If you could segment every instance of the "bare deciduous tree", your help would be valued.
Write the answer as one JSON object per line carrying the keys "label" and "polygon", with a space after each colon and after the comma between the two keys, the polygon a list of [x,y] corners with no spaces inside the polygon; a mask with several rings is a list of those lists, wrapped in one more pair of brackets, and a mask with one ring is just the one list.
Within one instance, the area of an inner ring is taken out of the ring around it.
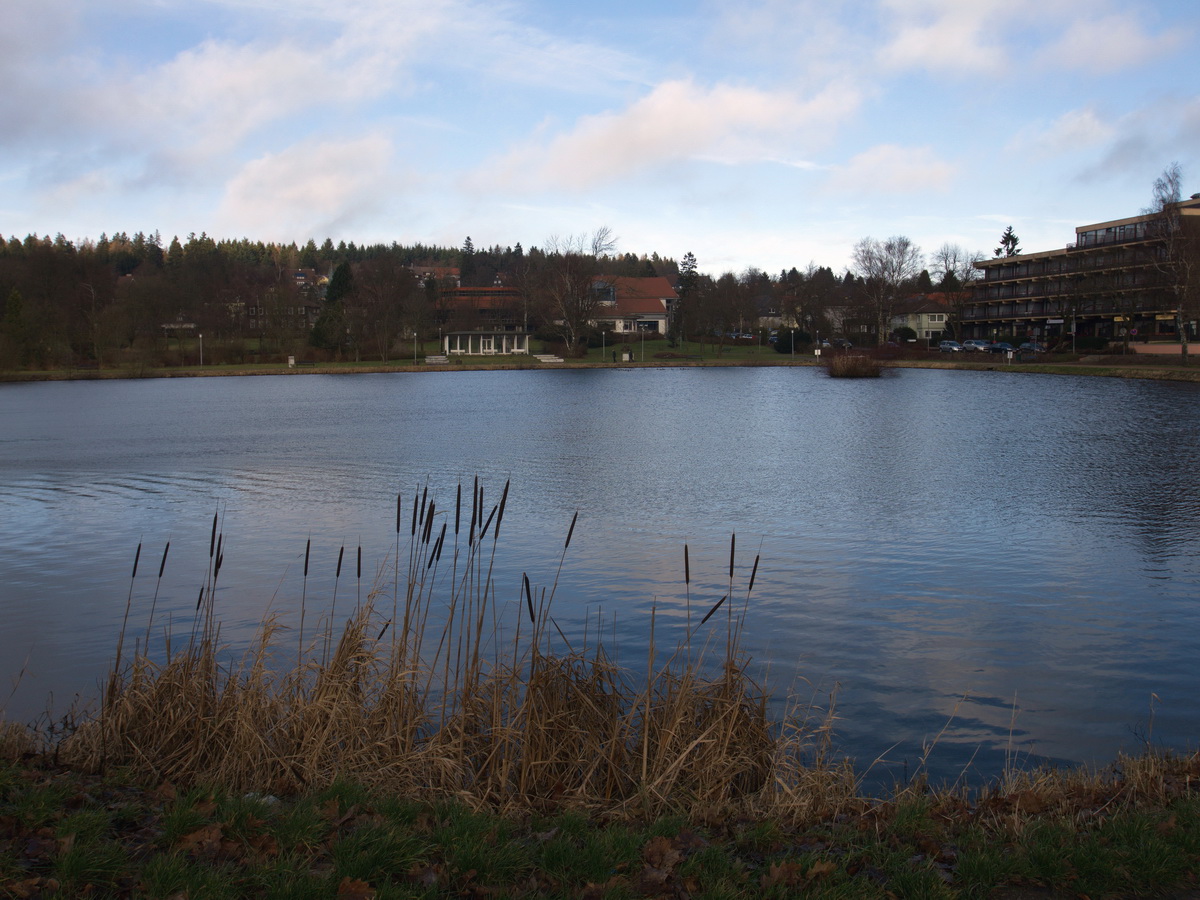
{"label": "bare deciduous tree", "polygon": [[876,317],[876,341],[881,344],[886,338],[896,295],[903,282],[918,275],[922,268],[922,255],[919,247],[906,236],[894,236],[882,241],[869,237],[862,238],[855,246],[853,253],[853,269],[864,281],[866,294]]}
{"label": "bare deciduous tree", "polygon": [[[412,307],[424,306],[424,296],[413,273],[392,254],[377,257],[362,264],[358,274],[358,305],[351,323],[355,331],[356,345],[369,346],[382,362],[388,361],[391,352],[406,330],[417,331],[423,324],[413,315]],[[414,304],[414,298],[421,302]]]}
{"label": "bare deciduous tree", "polygon": [[977,280],[979,272],[974,263],[984,258],[981,252],[969,253],[959,244],[945,243],[932,254],[932,269],[939,279],[938,287],[946,296],[951,311],[945,329],[953,339],[957,339],[961,323],[962,309],[970,294],[972,284]]}
{"label": "bare deciduous tree", "polygon": [[575,352],[580,339],[593,316],[601,298],[594,288],[594,280],[600,273],[602,262],[616,248],[616,238],[608,227],[600,227],[590,238],[584,235],[563,238],[552,237],[547,241],[545,258],[539,280],[539,286],[549,314],[560,327],[569,352]]}
{"label": "bare deciduous tree", "polygon": [[1188,313],[1196,302],[1200,287],[1197,283],[1200,252],[1199,227],[1184,219],[1180,205],[1182,198],[1182,168],[1177,161],[1166,168],[1153,184],[1151,206],[1142,212],[1152,217],[1148,225],[1148,234],[1153,240],[1150,257],[1153,267],[1161,278],[1165,289],[1171,294],[1175,307],[1175,324],[1181,347],[1181,355],[1185,365],[1188,360],[1188,338],[1187,333]]}

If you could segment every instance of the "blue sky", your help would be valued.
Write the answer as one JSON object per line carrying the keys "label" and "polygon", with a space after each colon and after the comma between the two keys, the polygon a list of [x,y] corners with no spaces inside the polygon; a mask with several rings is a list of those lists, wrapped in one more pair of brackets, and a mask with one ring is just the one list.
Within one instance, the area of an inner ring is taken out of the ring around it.
{"label": "blue sky", "polygon": [[779,270],[814,263],[842,270],[859,238],[906,234],[929,253],[947,241],[990,255],[1003,228],[1011,223],[1027,252],[1066,244],[1075,226],[1135,214],[1148,203],[1152,181],[1173,160],[1184,166],[1186,193],[1200,191],[1200,4],[1192,0],[760,0],[578,4],[532,0],[5,0],[0,44],[0,235],[63,234],[74,240],[120,231],[287,241],[381,242],[533,246],[610,227],[622,253],[696,254],[702,271]]}

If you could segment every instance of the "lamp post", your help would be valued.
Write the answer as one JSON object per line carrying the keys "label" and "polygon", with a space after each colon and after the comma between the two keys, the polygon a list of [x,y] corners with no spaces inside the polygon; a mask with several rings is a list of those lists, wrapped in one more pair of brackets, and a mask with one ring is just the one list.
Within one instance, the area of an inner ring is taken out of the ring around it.
{"label": "lamp post", "polygon": [[203,334],[201,333],[197,336],[199,336],[199,365],[202,367],[204,363],[203,360]]}

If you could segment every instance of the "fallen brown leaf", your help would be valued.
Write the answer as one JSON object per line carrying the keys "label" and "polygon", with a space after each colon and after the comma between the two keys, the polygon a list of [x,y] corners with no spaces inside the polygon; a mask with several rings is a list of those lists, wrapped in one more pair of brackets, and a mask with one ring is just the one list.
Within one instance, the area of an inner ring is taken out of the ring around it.
{"label": "fallen brown leaf", "polygon": [[786,861],[780,864],[771,863],[767,873],[761,876],[760,885],[764,890],[779,886],[788,887],[794,887],[803,880],[803,870],[798,863],[791,861]]}
{"label": "fallen brown leaf", "polygon": [[374,900],[377,892],[367,882],[356,879],[352,879],[347,876],[342,879],[337,890],[337,897],[346,900]]}
{"label": "fallen brown leaf", "polygon": [[643,849],[643,860],[651,867],[669,872],[680,861],[681,855],[674,842],[669,838],[660,836],[651,839]]}
{"label": "fallen brown leaf", "polygon": [[196,830],[179,838],[176,845],[180,850],[197,852],[214,850],[220,847],[223,834],[223,826],[219,823],[214,823]]}

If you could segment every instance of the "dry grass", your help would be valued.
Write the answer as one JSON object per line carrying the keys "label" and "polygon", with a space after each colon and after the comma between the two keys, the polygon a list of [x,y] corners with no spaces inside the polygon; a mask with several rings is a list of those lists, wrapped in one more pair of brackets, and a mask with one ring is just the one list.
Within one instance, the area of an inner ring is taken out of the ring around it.
{"label": "dry grass", "polygon": [[822,363],[830,377],[845,378],[873,378],[880,377],[884,371],[884,367],[880,361],[869,356],[859,354],[833,353],[822,357]]}
{"label": "dry grass", "polygon": [[[643,676],[615,666],[603,646],[562,634],[551,613],[557,583],[538,589],[525,579],[519,622],[499,622],[492,571],[507,494],[487,513],[478,484],[471,492],[469,525],[462,497],[447,514],[423,493],[413,498],[411,520],[398,509],[393,582],[375,591],[335,630],[328,619],[305,635],[301,649],[283,645],[285,631],[269,620],[239,664],[224,664],[219,628],[212,609],[223,541],[215,526],[210,568],[193,632],[153,660],[144,645],[114,667],[96,715],[60,744],[62,760],[94,771],[119,765],[146,779],[185,784],[221,784],[232,790],[293,794],[347,779],[412,795],[448,797],[480,807],[546,812],[570,808],[643,816],[699,809],[718,816],[751,809],[795,820],[824,814],[854,794],[855,780],[848,766],[826,764],[830,724],[803,704],[783,723],[769,720],[766,693],[743,672],[738,645],[741,617],[731,600],[709,624],[697,626],[660,661],[651,621],[650,655]],[[574,526],[572,522],[561,553],[566,556]]]}
{"label": "dry grass", "polygon": [[[1049,818],[1082,826],[1121,811],[1164,804],[1194,793],[1200,780],[1200,755],[1122,757],[1105,771],[1012,769],[991,785],[931,790],[920,776],[882,800],[861,796],[858,773],[830,751],[834,713],[796,697],[780,719],[768,714],[766,692],[744,673],[739,640],[758,565],[744,588],[734,585],[734,545],[731,541],[728,593],[704,615],[689,615],[686,637],[660,651],[652,615],[648,657],[638,674],[614,664],[604,645],[562,633],[552,614],[557,582],[538,588],[525,577],[518,621],[502,621],[492,574],[508,490],[488,513],[478,483],[447,512],[419,493],[408,516],[398,498],[396,543],[389,581],[355,606],[336,629],[331,615],[298,637],[269,619],[240,661],[229,663],[212,606],[225,542],[214,521],[209,567],[191,631],[151,654],[147,650],[152,621],[132,654],[119,653],[95,714],[56,738],[53,748],[61,762],[90,771],[120,769],[150,784],[215,785],[236,793],[305,794],[347,781],[394,793],[508,812],[552,814],[563,809],[647,819],[678,812],[704,823],[745,817],[797,826],[851,816],[885,825],[906,803],[927,806],[943,819],[980,822],[993,832],[1018,836],[1029,823]],[[39,749],[29,730],[0,720],[0,758],[12,759]],[[560,572],[575,528],[572,520],[563,545]],[[690,569],[684,547],[684,577],[690,594]]]}

